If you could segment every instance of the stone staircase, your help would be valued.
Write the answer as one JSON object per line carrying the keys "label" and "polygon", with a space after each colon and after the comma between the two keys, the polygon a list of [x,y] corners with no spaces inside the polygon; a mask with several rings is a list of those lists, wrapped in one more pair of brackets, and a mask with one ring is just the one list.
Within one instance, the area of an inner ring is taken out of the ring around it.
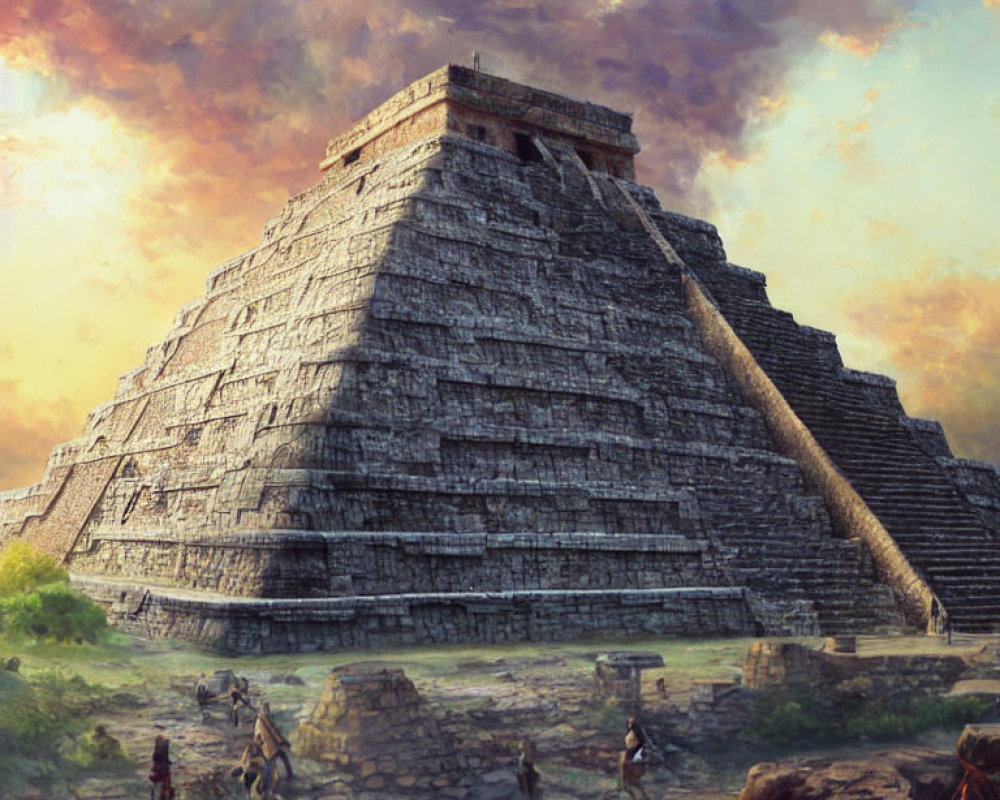
{"label": "stone staircase", "polygon": [[740,583],[765,596],[774,595],[776,588],[787,602],[808,600],[812,603],[822,632],[827,635],[877,631],[901,625],[902,621],[890,588],[879,582],[869,551],[861,540],[833,538],[819,521],[827,516],[819,498],[815,498],[817,522],[809,527],[780,527],[748,521],[749,505],[744,497],[734,491],[725,501],[728,521],[714,526],[714,537],[729,555],[729,562]]}
{"label": "stone staircase", "polygon": [[[690,264],[711,292],[727,320],[834,463],[890,533],[914,568],[923,575],[940,599],[957,631],[988,631],[1000,624],[1000,549],[995,535],[937,462],[913,437],[891,379],[844,369],[832,336],[797,324],[789,313],[773,309],[764,293],[762,276],[715,261],[688,256]],[[667,229],[671,223],[661,214],[660,224]]]}

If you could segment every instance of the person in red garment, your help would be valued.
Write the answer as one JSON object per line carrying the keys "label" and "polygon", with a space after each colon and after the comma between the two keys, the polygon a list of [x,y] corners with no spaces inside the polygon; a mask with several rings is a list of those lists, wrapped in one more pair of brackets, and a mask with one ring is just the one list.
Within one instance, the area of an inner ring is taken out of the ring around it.
{"label": "person in red garment", "polygon": [[155,740],[150,773],[148,777],[152,784],[150,794],[151,800],[173,800],[175,792],[171,784],[171,775],[170,771],[171,763],[169,756],[169,739],[161,735],[157,735]]}

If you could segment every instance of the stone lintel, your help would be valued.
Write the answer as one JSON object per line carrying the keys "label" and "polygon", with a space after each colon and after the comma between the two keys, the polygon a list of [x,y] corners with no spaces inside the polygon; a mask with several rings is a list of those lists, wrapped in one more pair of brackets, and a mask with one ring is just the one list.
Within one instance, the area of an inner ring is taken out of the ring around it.
{"label": "stone lintel", "polygon": [[616,651],[598,654],[594,662],[599,666],[605,666],[617,669],[644,669],[659,668],[665,666],[662,654],[648,651]]}

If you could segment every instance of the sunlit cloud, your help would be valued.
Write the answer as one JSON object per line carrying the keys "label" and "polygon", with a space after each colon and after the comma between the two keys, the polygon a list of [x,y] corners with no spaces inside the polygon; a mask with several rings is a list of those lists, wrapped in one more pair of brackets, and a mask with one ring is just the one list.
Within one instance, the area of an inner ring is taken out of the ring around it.
{"label": "sunlit cloud", "polygon": [[907,230],[901,225],[893,221],[875,218],[864,219],[864,228],[870,240],[880,240],[884,239],[904,236]]}
{"label": "sunlit cloud", "polygon": [[906,283],[880,282],[876,291],[855,297],[848,316],[859,333],[876,338],[889,349],[892,360],[904,379],[899,383],[904,402],[912,415],[938,417],[944,424],[954,448],[968,456],[1000,463],[1000,342],[1000,317],[995,313],[1000,304],[1000,279],[978,275],[921,273]]}
{"label": "sunlit cloud", "polygon": [[37,478],[54,443],[68,439],[76,435],[81,425],[78,412],[70,402],[64,400],[56,403],[40,404],[29,400],[22,395],[17,384],[12,381],[0,380],[0,406],[4,411],[0,419],[0,486],[13,486],[23,482],[26,476]]}
{"label": "sunlit cloud", "polygon": [[866,58],[871,56],[878,51],[881,42],[877,39],[865,40],[857,36],[841,34],[828,30],[820,34],[818,41],[826,47]]}
{"label": "sunlit cloud", "polygon": [[944,17],[915,16],[867,59],[830,47],[813,54],[788,74],[790,101],[779,122],[761,125],[747,134],[757,158],[733,169],[716,160],[704,160],[699,182],[717,203],[712,220],[721,228],[731,260],[767,273],[769,296],[777,306],[793,311],[799,322],[833,331],[847,365],[894,376],[908,413],[942,420],[958,455],[1000,460],[996,445],[1000,391],[994,355],[1000,333],[988,318],[998,299],[995,280],[1000,250],[995,224],[1000,167],[991,154],[1000,133],[993,76],[1000,68],[1000,52],[982,30],[991,19],[976,5]]}

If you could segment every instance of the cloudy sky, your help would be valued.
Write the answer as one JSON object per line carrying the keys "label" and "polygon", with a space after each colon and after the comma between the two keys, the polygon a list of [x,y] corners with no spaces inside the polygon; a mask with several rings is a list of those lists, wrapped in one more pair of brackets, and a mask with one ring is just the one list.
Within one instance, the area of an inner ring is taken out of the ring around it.
{"label": "cloudy sky", "polygon": [[1000,461],[1000,155],[1000,0],[452,0],[3,0],[0,17],[0,488],[37,481],[51,446],[79,434],[87,410],[113,395],[117,375],[142,362],[146,346],[164,335],[179,304],[200,294],[212,266],[254,245],[267,217],[278,211],[287,196],[316,182],[325,141],[404,85],[447,62],[468,63],[475,48],[491,72],[632,112],[641,145],[640,180],[655,187],[664,206],[717,223],[732,261],[767,273],[772,301],[807,324],[835,331],[848,365],[891,374],[911,415],[941,419],[957,454]]}

